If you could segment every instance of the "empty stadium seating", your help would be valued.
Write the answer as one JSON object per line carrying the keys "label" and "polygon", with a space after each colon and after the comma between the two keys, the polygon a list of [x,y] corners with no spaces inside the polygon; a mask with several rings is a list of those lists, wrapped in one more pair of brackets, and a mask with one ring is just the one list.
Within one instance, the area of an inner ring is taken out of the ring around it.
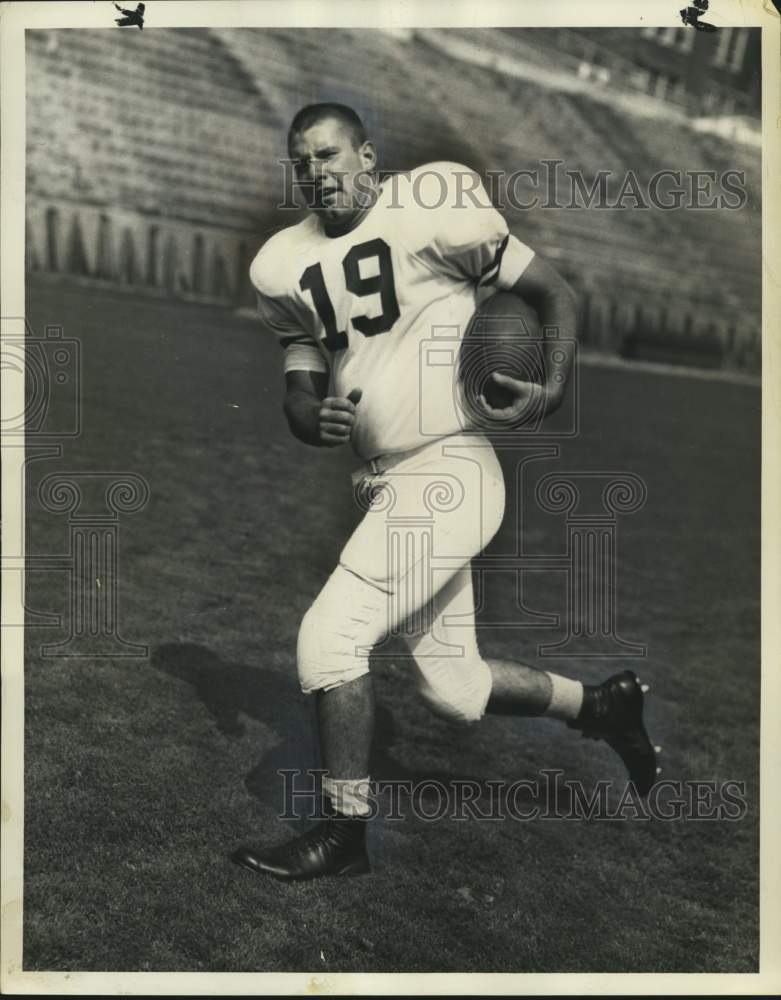
{"label": "empty stadium seating", "polygon": [[739,210],[564,208],[506,209],[510,226],[519,236],[555,260],[580,293],[584,339],[600,349],[616,350],[656,334],[666,343],[672,334],[718,338],[725,364],[756,364],[760,308],[760,167],[757,152],[690,129],[680,115],[628,111],[626,100],[613,104],[573,74],[570,61],[550,50],[545,68],[545,46],[488,29],[421,31],[402,37],[367,30],[156,29],[133,35],[109,31],[27,31],[28,215],[27,267],[199,300],[250,303],[246,263],[271,231],[298,218],[297,212],[281,211],[285,125],[298,106],[321,99],[353,103],[377,138],[384,167],[401,170],[436,158],[460,161],[484,171],[538,170],[543,159],[561,160],[561,171],[579,171],[589,187],[600,170],[609,170],[613,186],[632,170],[643,188],[657,170],[744,170],[748,200]]}

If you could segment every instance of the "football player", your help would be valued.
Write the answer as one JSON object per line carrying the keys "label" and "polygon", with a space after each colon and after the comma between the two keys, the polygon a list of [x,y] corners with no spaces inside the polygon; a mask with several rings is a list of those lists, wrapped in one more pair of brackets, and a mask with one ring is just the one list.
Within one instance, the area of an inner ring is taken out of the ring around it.
{"label": "football player", "polygon": [[[276,334],[284,351],[285,411],[292,434],[305,443],[332,449],[350,444],[362,463],[353,478],[366,513],[342,551],[339,562],[300,624],[296,661],[302,690],[315,697],[324,775],[325,818],[308,833],[275,847],[242,846],[233,859],[253,871],[291,880],[368,871],[365,840],[374,703],[368,656],[370,648],[399,626],[418,667],[420,695],[433,711],[455,722],[472,723],[487,713],[553,717],[590,736],[605,739],[619,754],[640,794],[647,795],[657,775],[656,756],[643,724],[643,688],[629,670],[594,687],[519,663],[482,657],[476,639],[470,562],[498,530],[504,511],[504,480],[490,441],[466,421],[455,386],[457,363],[420,366],[422,346],[437,326],[464,331],[480,300],[498,288],[516,294],[536,309],[541,322],[574,337],[575,309],[572,291],[551,265],[510,233],[473,170],[453,163],[437,162],[380,181],[375,150],[356,112],[342,104],[316,104],[299,110],[289,127],[288,149],[311,211],[302,222],[276,233],[261,249],[250,267],[263,325]],[[568,378],[548,376],[541,383],[494,375],[515,400],[508,409],[511,418],[540,407],[545,415],[560,407]],[[398,523],[426,514],[431,535],[408,533],[400,545],[389,541],[389,509]],[[422,398],[437,423],[433,433],[423,418]]]}

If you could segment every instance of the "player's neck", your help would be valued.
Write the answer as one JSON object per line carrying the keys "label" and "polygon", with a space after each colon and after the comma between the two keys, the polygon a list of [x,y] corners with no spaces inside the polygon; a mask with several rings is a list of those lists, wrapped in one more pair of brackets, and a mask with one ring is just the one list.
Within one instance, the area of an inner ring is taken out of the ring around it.
{"label": "player's neck", "polygon": [[352,212],[346,213],[335,219],[331,220],[324,218],[322,220],[323,229],[326,235],[332,238],[341,236],[354,230],[364,219],[376,203],[380,191],[376,187],[366,194],[366,203],[355,207]]}

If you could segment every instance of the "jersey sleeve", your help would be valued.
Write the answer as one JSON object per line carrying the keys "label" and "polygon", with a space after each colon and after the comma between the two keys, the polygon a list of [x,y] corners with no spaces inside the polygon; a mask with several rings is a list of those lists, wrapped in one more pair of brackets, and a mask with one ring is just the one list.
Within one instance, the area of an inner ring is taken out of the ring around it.
{"label": "jersey sleeve", "polygon": [[314,337],[307,330],[305,318],[298,316],[291,296],[285,295],[283,286],[277,275],[268,276],[263,267],[262,251],[250,267],[250,278],[256,291],[258,314],[264,326],[274,334],[284,351],[283,371],[311,371],[328,373],[329,365]]}
{"label": "jersey sleeve", "polygon": [[432,227],[431,240],[427,249],[430,256],[441,267],[462,278],[473,281],[480,286],[508,290],[513,287],[535,255],[533,250],[511,233],[505,220],[493,205],[478,175],[467,167],[456,164],[432,164],[427,170],[434,176],[422,179],[419,192],[421,206],[434,205],[430,212]]}

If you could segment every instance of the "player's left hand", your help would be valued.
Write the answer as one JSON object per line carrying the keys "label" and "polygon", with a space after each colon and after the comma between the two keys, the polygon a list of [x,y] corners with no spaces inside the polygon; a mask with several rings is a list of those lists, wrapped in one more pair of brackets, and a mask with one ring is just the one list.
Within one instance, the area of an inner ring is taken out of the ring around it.
{"label": "player's left hand", "polygon": [[483,394],[478,397],[487,414],[492,417],[504,420],[517,419],[526,416],[530,417],[541,412],[545,415],[554,410],[558,405],[549,389],[545,386],[539,383],[516,379],[494,371],[491,377],[497,385],[508,391],[514,398],[513,402],[507,407],[497,408],[491,406]]}

